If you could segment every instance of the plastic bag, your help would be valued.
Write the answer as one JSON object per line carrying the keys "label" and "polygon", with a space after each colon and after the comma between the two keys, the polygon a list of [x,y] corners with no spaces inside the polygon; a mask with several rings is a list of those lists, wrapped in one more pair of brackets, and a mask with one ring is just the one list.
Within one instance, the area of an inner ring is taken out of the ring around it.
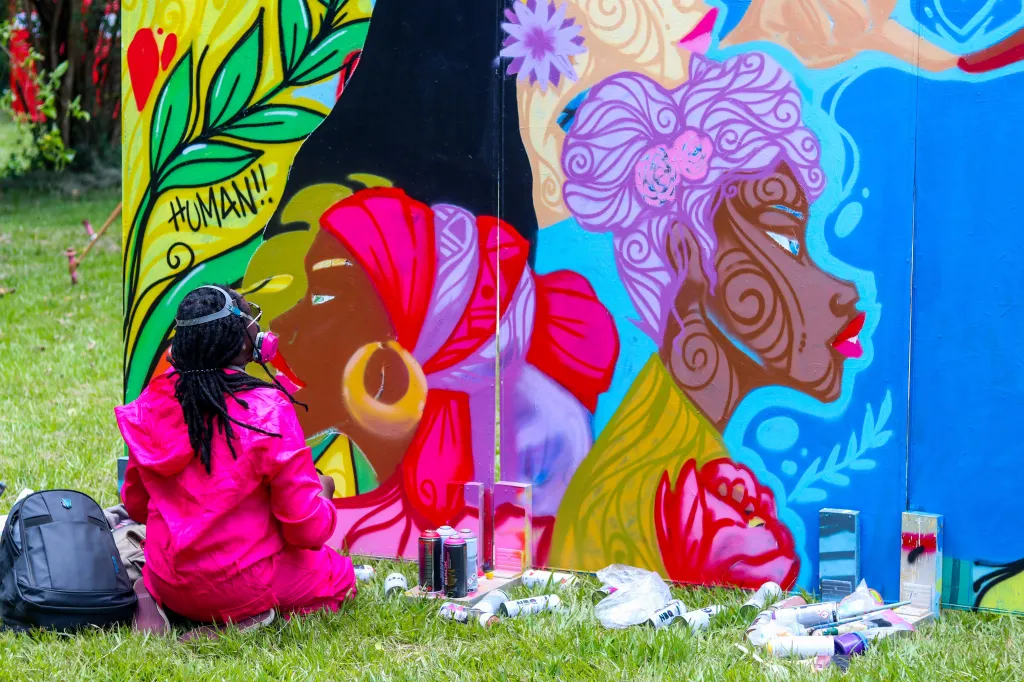
{"label": "plastic bag", "polygon": [[847,596],[839,603],[837,613],[838,618],[842,619],[859,615],[879,606],[883,603],[879,594],[875,591],[869,588],[865,580],[862,580],[856,590]]}
{"label": "plastic bag", "polygon": [[620,629],[643,623],[657,611],[666,606],[671,599],[669,587],[657,573],[638,568],[617,564],[608,567],[597,572],[597,577],[604,584],[617,588],[614,593],[600,601],[595,608],[595,613],[603,626],[612,629]]}

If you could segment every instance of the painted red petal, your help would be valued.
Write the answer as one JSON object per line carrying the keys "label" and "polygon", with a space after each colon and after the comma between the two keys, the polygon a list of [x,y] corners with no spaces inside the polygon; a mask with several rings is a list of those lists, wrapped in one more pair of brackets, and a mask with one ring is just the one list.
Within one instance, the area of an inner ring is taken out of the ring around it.
{"label": "painted red petal", "polygon": [[672,490],[669,472],[664,472],[656,494],[654,512],[657,537],[664,565],[670,579],[681,582],[696,582],[702,564],[701,547],[705,535],[704,520],[705,513],[703,495],[697,476],[695,459],[685,463],[676,480],[676,489]]}
{"label": "painted red petal", "polygon": [[576,272],[558,271],[535,278],[536,286],[536,315],[531,343],[527,356],[528,361],[567,389],[592,413],[596,408],[598,396],[609,388],[619,350],[619,341],[612,316],[600,302],[588,281]]}
{"label": "painted red petal", "polygon": [[958,60],[958,68],[967,73],[984,73],[1008,66],[1024,59],[1024,29],[1021,29],[988,48],[962,57]]}
{"label": "painted red petal", "polygon": [[151,29],[144,28],[137,31],[127,49],[126,56],[130,80],[137,107],[140,112],[144,109],[151,93],[159,70],[159,53],[155,38]]}
{"label": "painted red petal", "polygon": [[431,297],[436,271],[433,214],[429,207],[408,197],[402,190],[391,188],[374,188],[361,191],[328,209],[321,218],[322,227],[341,241],[366,272],[385,306],[396,332],[399,343],[406,349],[415,348]]}
{"label": "painted red petal", "polygon": [[166,38],[161,53],[161,68],[166,71],[170,66],[176,54],[177,44],[177,38],[175,33],[169,33]]}
{"label": "painted red petal", "polygon": [[461,491],[456,492],[450,483],[462,483],[472,480],[474,468],[472,454],[472,435],[468,395],[461,392],[433,389],[429,393],[421,422],[401,464],[404,491],[413,509],[435,526],[451,523],[465,505]]}
{"label": "painted red petal", "polygon": [[[430,374],[453,366],[467,357],[496,333],[497,320],[507,309],[527,263],[529,243],[505,222],[493,217],[479,217],[477,223],[480,246],[480,266],[469,302],[454,330],[439,350],[423,365],[424,372]],[[497,317],[495,308],[499,295]]]}

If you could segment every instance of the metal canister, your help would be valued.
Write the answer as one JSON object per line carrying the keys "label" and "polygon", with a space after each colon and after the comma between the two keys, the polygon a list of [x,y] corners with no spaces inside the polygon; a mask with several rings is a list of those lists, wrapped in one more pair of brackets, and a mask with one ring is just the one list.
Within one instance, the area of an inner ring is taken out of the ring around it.
{"label": "metal canister", "polygon": [[477,537],[471,529],[461,529],[458,534],[465,540],[467,549],[467,592],[472,593],[478,591],[478,570],[479,545]]}
{"label": "metal canister", "polygon": [[442,539],[442,542],[447,539],[447,538],[457,534],[457,533],[453,527],[445,525],[438,528],[436,532],[439,534]]}
{"label": "metal canister", "polygon": [[822,655],[834,655],[836,651],[833,637],[803,636],[795,637],[781,637],[768,640],[765,647],[768,653],[776,657],[788,657],[807,658]]}
{"label": "metal canister", "polygon": [[671,600],[666,606],[656,611],[648,618],[647,625],[657,629],[669,625],[687,610],[683,602],[679,600]]}
{"label": "metal canister", "polygon": [[451,598],[464,598],[467,594],[467,550],[466,541],[457,535],[452,535],[445,540],[443,551],[445,590],[446,595]]}
{"label": "metal canister", "polygon": [[504,602],[499,609],[500,615],[511,617],[516,617],[524,615],[530,615],[546,611],[552,611],[562,604],[559,595],[542,595],[536,597]]}
{"label": "metal canister", "polygon": [[782,594],[782,590],[779,584],[774,582],[766,582],[753,594],[749,600],[742,605],[741,610],[741,614],[748,617],[753,616],[765,609],[766,604],[779,598]]}
{"label": "metal canister", "polygon": [[497,613],[503,603],[511,600],[510,596],[503,590],[499,589],[495,589],[488,593],[474,605],[476,609],[493,613]]}
{"label": "metal canister", "polygon": [[688,612],[681,614],[680,618],[690,626],[692,632],[696,632],[708,628],[710,624],[711,618],[722,612],[723,607],[717,605],[713,605],[704,608]]}
{"label": "metal canister", "polygon": [[385,578],[384,586],[385,596],[389,597],[398,595],[404,592],[409,588],[405,576],[399,573],[392,573]]}
{"label": "metal canister", "polygon": [[829,623],[834,623],[837,619],[837,604],[833,602],[821,602],[775,610],[771,612],[773,620],[784,622],[794,622],[806,628]]}
{"label": "metal canister", "polygon": [[354,565],[353,568],[357,580],[366,582],[372,580],[375,576],[375,569],[369,565]]}
{"label": "metal canister", "polygon": [[419,568],[418,581],[420,590],[428,593],[441,592],[444,588],[443,563],[443,549],[442,540],[437,531],[427,530],[421,533],[418,544],[418,564]]}
{"label": "metal canister", "polygon": [[450,620],[458,622],[465,623],[469,620],[470,607],[462,604],[446,603],[441,606],[438,613],[439,617],[445,620]]}

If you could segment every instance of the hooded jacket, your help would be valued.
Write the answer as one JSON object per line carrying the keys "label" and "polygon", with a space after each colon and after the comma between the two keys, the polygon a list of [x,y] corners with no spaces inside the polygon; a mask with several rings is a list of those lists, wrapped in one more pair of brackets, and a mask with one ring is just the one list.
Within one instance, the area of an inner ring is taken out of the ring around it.
{"label": "hooded jacket", "polygon": [[174,396],[176,377],[173,369],[155,378],[136,401],[115,409],[117,424],[130,452],[121,497],[132,519],[147,525],[146,566],[167,583],[182,584],[199,575],[206,580],[229,579],[258,562],[282,551],[287,546],[318,550],[334,531],[337,516],[333,503],[320,496],[322,488],[293,406],[286,395],[275,389],[260,388],[238,394],[248,409],[228,397],[227,407],[230,417],[281,437],[265,435],[234,424],[236,458],[232,457],[224,434],[214,433],[209,474],[191,447],[181,407]]}

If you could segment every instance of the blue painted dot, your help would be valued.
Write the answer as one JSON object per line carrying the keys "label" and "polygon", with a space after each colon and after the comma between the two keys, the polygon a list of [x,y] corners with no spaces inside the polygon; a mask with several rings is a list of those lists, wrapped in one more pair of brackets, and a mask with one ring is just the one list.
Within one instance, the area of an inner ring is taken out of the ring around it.
{"label": "blue painted dot", "polygon": [[756,434],[757,440],[761,447],[771,451],[780,452],[787,450],[794,445],[799,435],[799,428],[794,420],[788,417],[775,417],[766,420],[759,425]]}
{"label": "blue painted dot", "polygon": [[934,14],[933,10],[929,7],[925,7],[924,10],[925,15],[929,18],[933,18]]}
{"label": "blue painted dot", "polygon": [[867,199],[870,195],[870,190],[866,187],[865,186],[862,190],[862,194],[863,198]]}
{"label": "blue painted dot", "polygon": [[802,448],[800,451],[800,455],[801,457],[805,457],[808,455],[808,451],[806,448]]}
{"label": "blue painted dot", "polygon": [[789,476],[793,476],[797,471],[798,467],[796,462],[791,460],[787,460],[782,463],[781,468],[783,473]]}
{"label": "blue painted dot", "polygon": [[836,220],[835,229],[836,235],[841,238],[845,237],[852,233],[859,223],[863,214],[863,206],[858,202],[852,202],[843,207]]}

